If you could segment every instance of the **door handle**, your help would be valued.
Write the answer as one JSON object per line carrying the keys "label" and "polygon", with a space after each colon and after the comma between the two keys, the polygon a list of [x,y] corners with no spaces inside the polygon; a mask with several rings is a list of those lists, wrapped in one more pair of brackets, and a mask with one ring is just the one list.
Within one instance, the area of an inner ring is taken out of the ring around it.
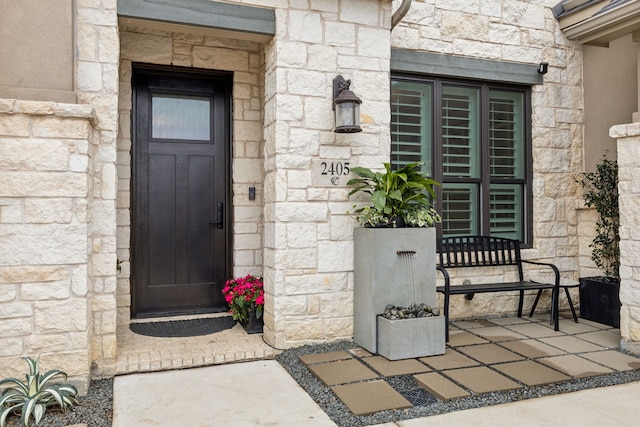
{"label": "door handle", "polygon": [[216,225],[216,228],[221,229],[223,228],[224,222],[224,205],[222,202],[218,202],[217,205],[217,213],[216,220],[214,221],[210,221],[209,224],[212,225]]}

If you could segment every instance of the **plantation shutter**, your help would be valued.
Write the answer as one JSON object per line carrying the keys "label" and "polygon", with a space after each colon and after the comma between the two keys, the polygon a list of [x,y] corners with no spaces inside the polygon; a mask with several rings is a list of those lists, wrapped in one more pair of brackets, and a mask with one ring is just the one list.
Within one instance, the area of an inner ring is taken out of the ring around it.
{"label": "plantation shutter", "polygon": [[431,177],[431,163],[432,115],[432,85],[427,83],[401,82],[393,82],[391,93],[391,161],[392,167],[396,170],[408,164],[421,161],[425,163],[423,171]]}
{"label": "plantation shutter", "polygon": [[492,235],[509,238],[520,239],[522,234],[524,172],[524,131],[523,108],[524,101],[522,93],[491,90],[489,102],[490,168],[490,230]]}
{"label": "plantation shutter", "polygon": [[479,105],[479,92],[477,88],[456,87],[443,85],[441,102],[442,108],[442,144],[443,188],[442,197],[443,235],[448,236],[454,235],[477,234],[479,230],[478,217],[478,190],[480,174]]}

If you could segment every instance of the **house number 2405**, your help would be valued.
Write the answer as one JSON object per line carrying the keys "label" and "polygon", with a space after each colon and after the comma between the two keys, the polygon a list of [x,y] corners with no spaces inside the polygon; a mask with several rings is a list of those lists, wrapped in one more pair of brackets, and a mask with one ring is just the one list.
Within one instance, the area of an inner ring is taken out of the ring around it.
{"label": "house number 2405", "polygon": [[321,175],[327,175],[334,176],[347,175],[350,173],[349,162],[329,162],[323,161],[320,163],[321,169]]}

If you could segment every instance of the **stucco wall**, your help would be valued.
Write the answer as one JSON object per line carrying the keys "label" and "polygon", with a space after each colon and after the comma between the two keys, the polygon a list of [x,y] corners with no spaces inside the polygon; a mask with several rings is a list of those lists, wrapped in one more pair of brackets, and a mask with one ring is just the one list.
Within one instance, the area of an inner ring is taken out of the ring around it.
{"label": "stucco wall", "polygon": [[601,160],[603,155],[608,153],[610,159],[615,159],[616,147],[616,139],[609,137],[609,128],[614,125],[631,122],[633,113],[638,111],[638,100],[637,59],[638,45],[632,39],[630,35],[611,41],[608,47],[590,46],[586,45],[582,47],[584,52],[584,80],[585,118],[584,145],[585,167],[587,171],[594,171],[597,164]]}

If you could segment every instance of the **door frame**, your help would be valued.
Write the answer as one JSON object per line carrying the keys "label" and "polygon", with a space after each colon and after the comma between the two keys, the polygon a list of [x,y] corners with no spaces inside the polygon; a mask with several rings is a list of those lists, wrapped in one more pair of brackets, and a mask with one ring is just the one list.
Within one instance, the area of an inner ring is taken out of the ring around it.
{"label": "door frame", "polygon": [[[137,121],[137,91],[133,85],[134,76],[141,75],[201,79],[217,81],[224,86],[225,142],[223,158],[225,171],[224,196],[225,245],[224,276],[229,278],[233,270],[233,227],[234,221],[232,204],[233,200],[232,166],[233,146],[233,114],[232,116],[233,72],[216,70],[200,69],[185,67],[160,65],[132,62],[131,67],[131,145],[130,152],[131,156],[130,203],[130,256],[131,260],[130,285],[131,300],[130,305],[130,318],[156,317],[165,315],[176,316],[180,315],[199,314],[197,311],[144,314],[136,314],[137,289],[136,282],[137,278],[136,265],[136,259],[139,248],[137,241],[138,230],[137,205],[136,195],[138,190],[137,161],[136,145],[139,139]],[[222,310],[213,309],[205,312],[214,312]]]}

